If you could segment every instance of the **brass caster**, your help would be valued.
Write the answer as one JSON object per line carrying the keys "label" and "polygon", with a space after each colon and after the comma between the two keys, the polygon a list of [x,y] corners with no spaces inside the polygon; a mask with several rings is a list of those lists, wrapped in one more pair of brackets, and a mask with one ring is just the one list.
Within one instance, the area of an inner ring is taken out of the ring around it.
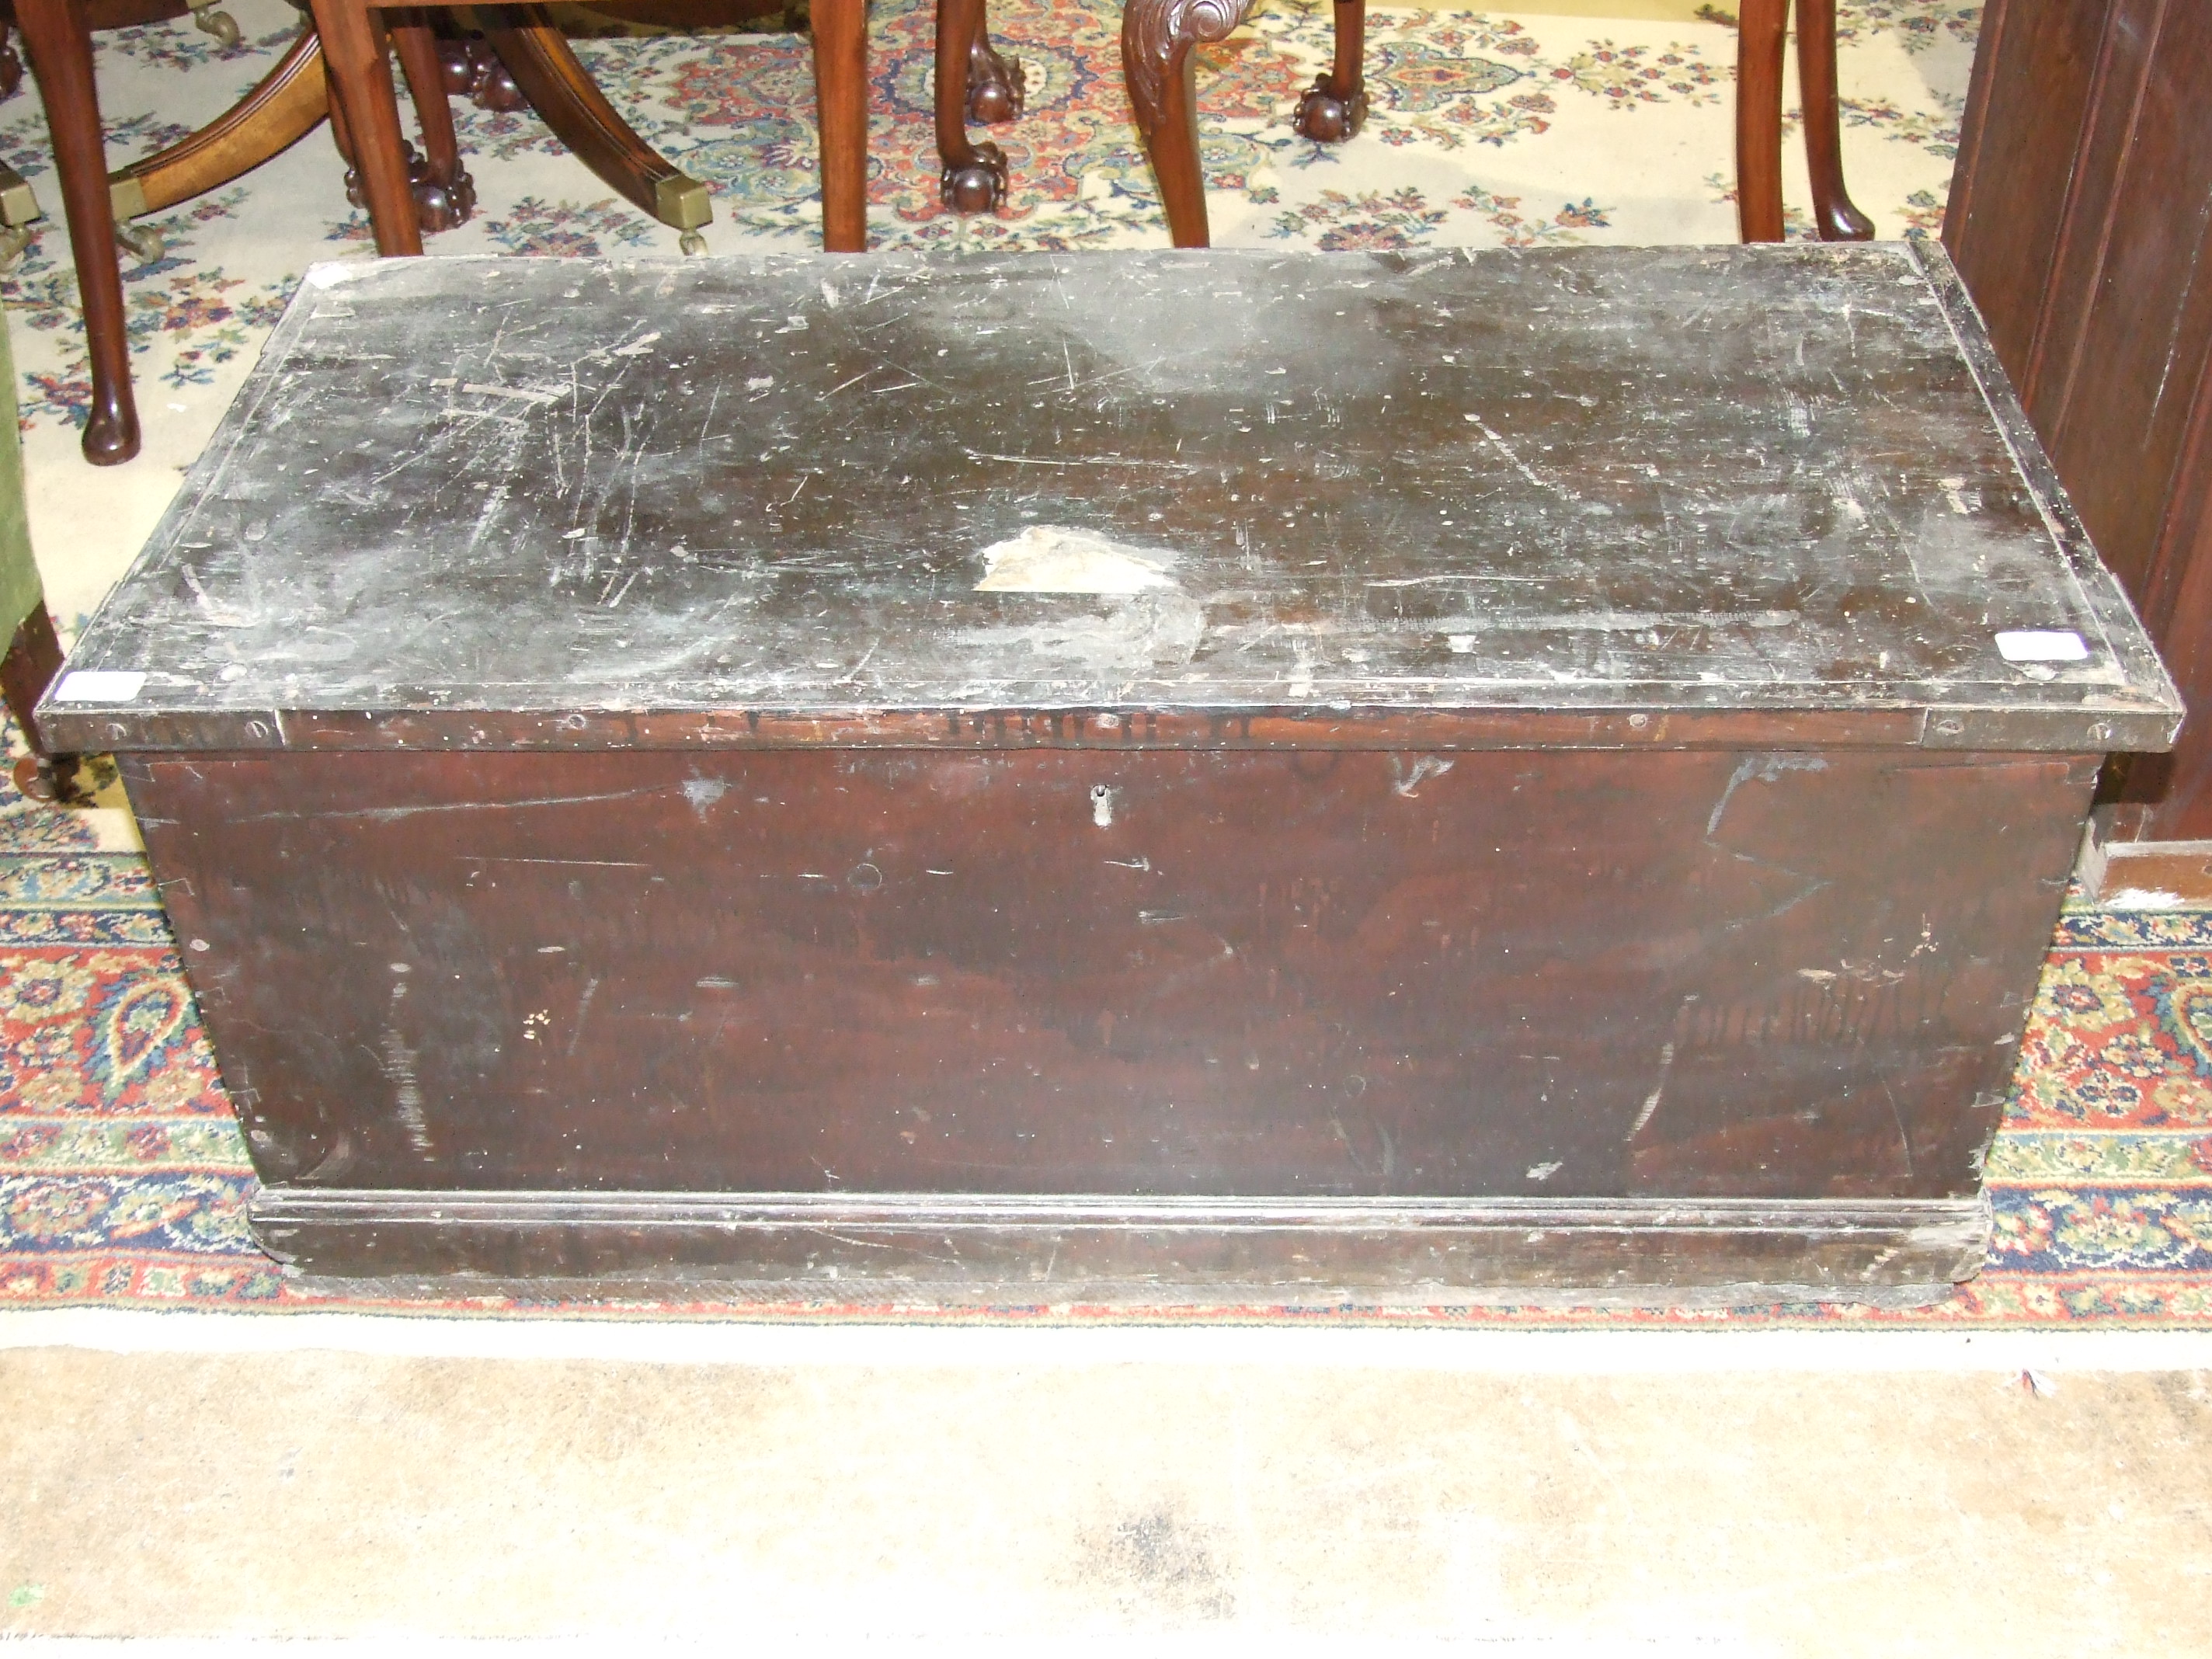
{"label": "brass caster", "polygon": [[21,258],[33,239],[35,232],[30,225],[11,225],[0,228],[0,271],[10,269]]}
{"label": "brass caster", "polygon": [[115,769],[110,757],[64,754],[45,757],[31,753],[15,760],[11,769],[12,780],[20,793],[28,799],[44,805],[79,807],[95,805],[98,789],[114,780]]}
{"label": "brass caster", "polygon": [[154,227],[118,224],[116,228],[116,239],[119,244],[143,264],[151,264],[160,261],[165,252],[165,242],[161,232]]}
{"label": "brass caster", "polygon": [[34,755],[28,755],[15,760],[12,769],[13,781],[18,792],[27,799],[44,804],[52,804],[58,798],[58,787],[52,771],[40,757]]}
{"label": "brass caster", "polygon": [[239,45],[241,36],[239,26],[231,15],[210,4],[204,4],[192,9],[196,27],[213,37],[222,48],[228,49]]}
{"label": "brass caster", "polygon": [[707,246],[706,239],[700,231],[695,229],[684,231],[679,237],[679,250],[685,256],[705,253]]}

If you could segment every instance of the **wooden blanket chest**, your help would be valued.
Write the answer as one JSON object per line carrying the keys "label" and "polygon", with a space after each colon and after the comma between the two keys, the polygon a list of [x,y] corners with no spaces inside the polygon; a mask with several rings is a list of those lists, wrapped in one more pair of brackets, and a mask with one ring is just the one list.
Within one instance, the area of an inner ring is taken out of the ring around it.
{"label": "wooden blanket chest", "polygon": [[2124,599],[2081,535],[1939,249],[1892,246],[1410,254],[760,257],[659,264],[446,258],[318,267],[145,555],[94,621],[40,717],[52,744],[115,750],[262,1184],[253,1224],[272,1254],[318,1273],[738,1279],[842,1298],[1454,1300],[1928,1296],[1977,1267],[1985,1235],[1978,1181],[2101,757],[2169,744],[2179,708]]}

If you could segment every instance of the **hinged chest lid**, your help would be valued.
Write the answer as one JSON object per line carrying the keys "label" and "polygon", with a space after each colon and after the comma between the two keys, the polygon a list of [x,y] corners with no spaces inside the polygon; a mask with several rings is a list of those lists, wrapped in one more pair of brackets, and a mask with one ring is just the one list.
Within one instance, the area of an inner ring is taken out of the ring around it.
{"label": "hinged chest lid", "polygon": [[440,258],[318,267],[145,553],[91,626],[40,718],[56,744],[122,750],[841,743],[1308,743],[1352,745],[1890,744],[2076,752],[2166,746],[2181,711],[2134,617],[2075,520],[1941,250],[1899,245],[1325,255],[1230,252],[993,257],[769,256],[659,264]]}

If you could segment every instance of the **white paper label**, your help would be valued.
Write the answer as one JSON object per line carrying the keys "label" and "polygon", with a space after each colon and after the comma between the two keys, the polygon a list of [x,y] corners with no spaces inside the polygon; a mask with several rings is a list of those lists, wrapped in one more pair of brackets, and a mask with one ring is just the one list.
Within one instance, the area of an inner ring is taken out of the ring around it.
{"label": "white paper label", "polygon": [[76,671],[66,674],[52,693],[56,702],[118,703],[131,702],[138,696],[148,677],[144,672],[123,671]]}
{"label": "white paper label", "polygon": [[2010,663],[2082,661],[2090,655],[2086,643],[2079,634],[2071,630],[2056,631],[2024,630],[1997,632],[1994,640],[2003,659]]}

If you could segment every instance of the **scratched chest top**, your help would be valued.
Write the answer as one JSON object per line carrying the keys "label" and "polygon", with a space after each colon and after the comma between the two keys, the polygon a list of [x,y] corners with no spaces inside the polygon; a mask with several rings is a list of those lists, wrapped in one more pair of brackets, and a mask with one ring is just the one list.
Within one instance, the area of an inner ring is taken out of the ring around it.
{"label": "scratched chest top", "polygon": [[1663,710],[1685,741],[1701,716],[1751,710],[1852,716],[1885,741],[2033,750],[2163,747],[2179,708],[2125,601],[2081,535],[1940,251],[1889,246],[1315,256],[1230,252],[985,258],[770,256],[658,264],[441,258],[317,268],[142,560],[91,626],[47,714],[55,741],[121,747],[516,746],[561,738],[478,718],[489,711],[699,715],[630,730],[647,744],[757,741],[762,717],[792,742],[897,714],[949,720],[998,711],[1174,713],[1204,720]]}

